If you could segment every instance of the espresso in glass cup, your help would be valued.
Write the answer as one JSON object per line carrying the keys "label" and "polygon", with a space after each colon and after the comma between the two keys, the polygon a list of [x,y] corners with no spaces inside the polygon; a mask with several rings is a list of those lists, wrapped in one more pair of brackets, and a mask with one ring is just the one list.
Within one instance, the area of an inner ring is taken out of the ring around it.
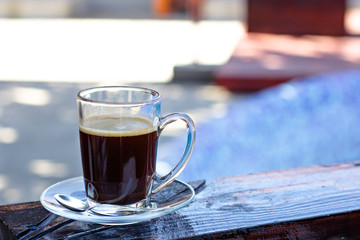
{"label": "espresso in glass cup", "polygon": [[[185,167],[193,150],[195,137],[195,127],[193,122],[187,114],[181,113],[174,113],[164,116],[160,116],[161,104],[161,95],[156,91],[144,88],[115,86],[111,87],[99,87],[82,90],[77,95],[79,118],[79,129],[81,153],[85,190],[89,202],[92,206],[100,204],[122,205],[138,207],[148,207],[151,194],[157,193],[177,178]],[[187,144],[179,161],[167,175],[161,176],[156,172],[156,159],[158,139],[163,129],[169,124],[177,120],[184,121],[187,129]]]}

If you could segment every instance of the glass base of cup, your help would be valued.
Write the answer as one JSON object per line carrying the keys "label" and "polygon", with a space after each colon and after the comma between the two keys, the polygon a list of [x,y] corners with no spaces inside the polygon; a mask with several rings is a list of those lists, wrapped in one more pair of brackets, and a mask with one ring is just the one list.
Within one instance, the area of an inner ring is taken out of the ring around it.
{"label": "glass base of cup", "polygon": [[158,206],[158,204],[154,202],[151,202],[150,199],[145,199],[138,202],[132,204],[124,205],[104,204],[98,203],[88,198],[88,201],[90,208],[88,209],[95,213],[100,215],[111,216],[123,216],[137,214],[144,212],[154,211]]}

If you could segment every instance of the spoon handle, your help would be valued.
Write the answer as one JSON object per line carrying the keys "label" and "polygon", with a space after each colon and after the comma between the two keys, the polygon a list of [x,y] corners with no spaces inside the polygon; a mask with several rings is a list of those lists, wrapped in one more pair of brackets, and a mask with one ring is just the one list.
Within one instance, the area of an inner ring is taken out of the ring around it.
{"label": "spoon handle", "polygon": [[135,214],[143,212],[147,212],[156,209],[156,204],[152,203],[149,208],[132,207],[124,206],[119,206],[106,204],[102,204],[91,206],[86,202],[68,195],[62,194],[55,194],[54,197],[59,204],[68,209],[72,211],[81,212],[85,212],[85,211],[93,213],[100,215],[109,216],[118,216]]}

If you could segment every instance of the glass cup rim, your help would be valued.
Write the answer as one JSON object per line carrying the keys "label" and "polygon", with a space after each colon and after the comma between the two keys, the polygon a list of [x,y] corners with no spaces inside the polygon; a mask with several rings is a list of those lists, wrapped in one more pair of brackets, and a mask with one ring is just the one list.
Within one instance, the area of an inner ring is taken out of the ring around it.
{"label": "glass cup rim", "polygon": [[[126,86],[97,86],[99,87],[94,87],[88,88],[81,90],[77,93],[77,100],[96,104],[108,105],[125,106],[138,106],[151,105],[161,101],[162,95],[158,92],[154,90],[147,88],[142,87]],[[154,97],[149,100],[140,102],[116,102],[104,101],[100,101],[85,97],[84,95],[87,93],[98,92],[98,91],[111,90],[109,89],[126,90],[128,91],[131,90],[138,92],[143,92],[153,96]]]}

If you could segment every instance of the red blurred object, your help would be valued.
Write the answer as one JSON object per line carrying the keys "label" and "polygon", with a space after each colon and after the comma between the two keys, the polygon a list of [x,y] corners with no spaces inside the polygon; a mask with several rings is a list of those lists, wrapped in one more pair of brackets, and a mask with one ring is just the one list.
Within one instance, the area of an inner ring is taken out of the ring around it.
{"label": "red blurred object", "polygon": [[360,69],[360,37],[337,37],[309,35],[300,37],[296,36],[254,33],[250,33],[239,41],[231,57],[227,63],[219,67],[214,73],[215,83],[233,91],[254,91],[276,85],[290,80],[297,77],[303,77],[311,75],[333,71],[349,69]]}
{"label": "red blurred object", "polygon": [[197,22],[201,19],[201,15],[200,12],[203,1],[204,0],[190,0],[188,1],[190,14],[191,16],[191,20],[195,22]]}
{"label": "red blurred object", "polygon": [[201,19],[201,9],[203,2],[203,0],[153,0],[152,5],[153,11],[155,16],[161,17],[165,17],[172,13],[173,12],[188,12],[189,15],[192,21],[197,22]]}
{"label": "red blurred object", "polygon": [[249,32],[271,33],[278,34],[288,34],[297,35],[308,34],[323,35],[342,36],[346,34],[345,28],[344,26],[346,6],[346,0],[248,0],[248,10],[247,19]]}
{"label": "red blurred object", "polygon": [[273,86],[291,79],[334,70],[354,68],[359,67],[359,50],[360,43],[358,39],[355,40],[357,45],[352,45],[351,50],[341,45],[352,40],[343,40],[339,37],[316,38],[315,36],[310,37],[305,35],[345,36],[344,19],[346,4],[346,0],[248,0],[247,22],[249,34],[237,44],[236,48],[228,62],[215,71],[215,82],[233,91],[253,91]]}

